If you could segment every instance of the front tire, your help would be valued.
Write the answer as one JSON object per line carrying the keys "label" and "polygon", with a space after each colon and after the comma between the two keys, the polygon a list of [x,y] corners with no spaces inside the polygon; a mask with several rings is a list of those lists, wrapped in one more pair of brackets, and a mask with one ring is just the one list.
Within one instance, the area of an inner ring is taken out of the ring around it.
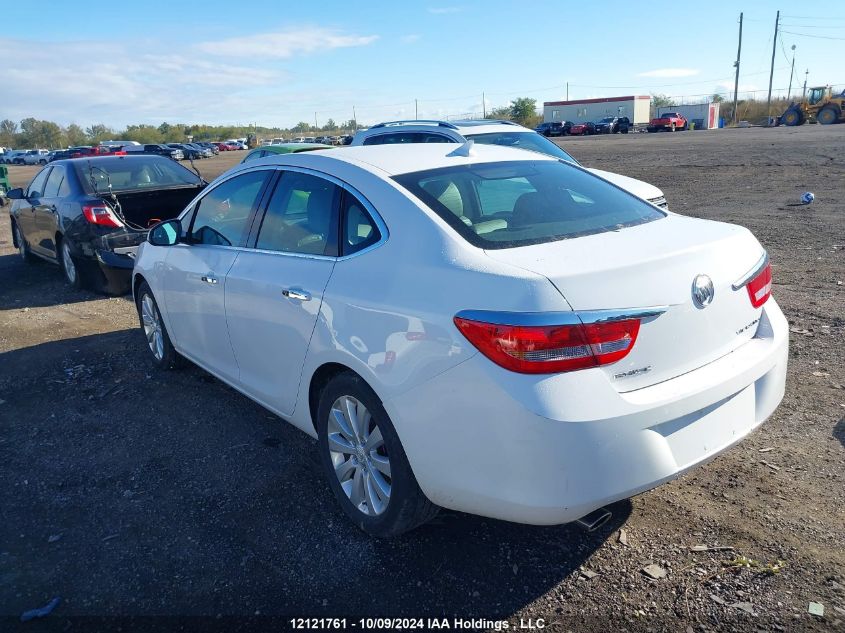
{"label": "front tire", "polygon": [[22,261],[29,263],[34,263],[35,257],[31,252],[27,243],[16,221],[13,225],[14,239],[18,248],[19,255]]}
{"label": "front tire", "polygon": [[427,499],[417,483],[398,436],[379,398],[362,378],[351,372],[336,375],[324,388],[320,396],[316,421],[320,458],[333,492],[345,514],[362,530],[375,537],[392,537],[413,529],[433,518],[439,509]]}
{"label": "front tire", "polygon": [[802,111],[797,108],[790,108],[782,115],[781,120],[785,126],[798,126],[804,123],[804,119]]}
{"label": "front tire", "polygon": [[140,325],[145,337],[154,365],[161,369],[173,369],[178,368],[184,364],[184,359],[173,346],[155,299],[147,282],[142,282],[138,290],[136,301],[136,308],[138,313]]}

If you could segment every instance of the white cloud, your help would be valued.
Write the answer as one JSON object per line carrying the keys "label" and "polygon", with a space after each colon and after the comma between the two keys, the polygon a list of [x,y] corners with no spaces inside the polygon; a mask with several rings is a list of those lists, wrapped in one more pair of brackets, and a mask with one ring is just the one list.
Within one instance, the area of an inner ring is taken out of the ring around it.
{"label": "white cloud", "polygon": [[202,42],[196,45],[197,50],[213,55],[235,57],[289,58],[298,55],[304,55],[336,49],[369,45],[378,39],[378,35],[356,35],[321,27],[308,27],[306,28],[292,28],[282,31],[264,33],[215,41]]}
{"label": "white cloud", "polygon": [[453,14],[458,13],[463,11],[463,7],[459,6],[448,6],[444,7],[431,7],[426,10],[430,13],[436,15]]}
{"label": "white cloud", "polygon": [[638,73],[638,77],[657,78],[675,78],[688,77],[698,75],[700,71],[698,69],[684,68],[664,68]]}
{"label": "white cloud", "polygon": [[421,40],[422,36],[419,34],[409,34],[401,37],[400,39],[402,43],[408,44],[415,43]]}

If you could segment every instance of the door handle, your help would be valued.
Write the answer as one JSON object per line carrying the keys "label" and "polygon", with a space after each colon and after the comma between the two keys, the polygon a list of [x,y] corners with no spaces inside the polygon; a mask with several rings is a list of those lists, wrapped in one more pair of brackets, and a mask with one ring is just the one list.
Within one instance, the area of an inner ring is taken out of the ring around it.
{"label": "door handle", "polygon": [[301,301],[309,301],[311,297],[310,293],[300,289],[292,288],[290,289],[285,289],[281,292],[285,297]]}
{"label": "door handle", "polygon": [[209,284],[216,284],[218,283],[218,279],[210,275],[205,275],[201,277],[201,280]]}

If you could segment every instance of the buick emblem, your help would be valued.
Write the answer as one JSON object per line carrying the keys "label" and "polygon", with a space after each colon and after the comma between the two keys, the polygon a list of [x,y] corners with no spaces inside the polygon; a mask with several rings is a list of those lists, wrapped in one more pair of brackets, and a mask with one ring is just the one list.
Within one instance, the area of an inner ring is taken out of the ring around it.
{"label": "buick emblem", "polygon": [[697,308],[703,309],[713,302],[715,292],[713,283],[709,276],[703,274],[699,274],[694,279],[692,285],[692,296],[694,304]]}

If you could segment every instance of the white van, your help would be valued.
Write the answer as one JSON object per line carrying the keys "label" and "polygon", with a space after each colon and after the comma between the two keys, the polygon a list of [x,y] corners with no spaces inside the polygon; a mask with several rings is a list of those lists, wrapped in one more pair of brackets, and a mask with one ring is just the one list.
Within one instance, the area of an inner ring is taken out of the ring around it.
{"label": "white van", "polygon": [[114,140],[112,141],[104,141],[98,144],[101,146],[112,147],[140,146],[141,143],[134,141],[128,141]]}

